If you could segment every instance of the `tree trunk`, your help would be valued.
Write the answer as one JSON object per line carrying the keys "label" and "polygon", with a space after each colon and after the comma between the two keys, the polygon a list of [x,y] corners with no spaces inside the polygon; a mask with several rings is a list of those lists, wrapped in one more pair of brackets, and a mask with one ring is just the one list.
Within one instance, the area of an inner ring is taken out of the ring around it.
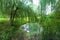
{"label": "tree trunk", "polygon": [[[18,9],[18,7],[17,7],[14,5],[13,4],[10,16],[10,22],[11,26],[14,26],[14,20],[16,13]],[[15,6],[16,9],[14,9]]]}
{"label": "tree trunk", "polygon": [[11,26],[13,26],[14,16],[13,15],[13,11],[10,16],[10,22]]}

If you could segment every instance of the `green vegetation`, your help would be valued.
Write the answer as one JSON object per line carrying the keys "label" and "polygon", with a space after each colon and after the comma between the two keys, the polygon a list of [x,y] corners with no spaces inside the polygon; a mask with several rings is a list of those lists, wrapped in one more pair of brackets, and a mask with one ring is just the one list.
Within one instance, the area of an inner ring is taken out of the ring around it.
{"label": "green vegetation", "polygon": [[58,0],[38,0],[40,1],[38,6],[36,6],[38,7],[34,6],[33,0],[0,0],[0,40],[60,40],[60,0],[56,1]]}

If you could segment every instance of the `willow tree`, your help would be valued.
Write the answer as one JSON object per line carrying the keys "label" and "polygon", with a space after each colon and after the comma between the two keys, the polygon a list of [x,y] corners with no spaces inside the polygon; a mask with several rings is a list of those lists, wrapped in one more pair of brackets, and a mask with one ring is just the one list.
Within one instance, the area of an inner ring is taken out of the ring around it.
{"label": "willow tree", "polygon": [[[14,18],[19,16],[20,17],[24,16],[24,17],[27,17],[28,16],[30,17],[30,16],[35,16],[33,10],[31,9],[30,5],[26,5],[28,1],[26,0],[21,1],[21,0],[0,0],[0,10],[2,12],[2,14],[5,14],[9,16],[10,19],[10,24],[11,24],[11,26],[16,26],[14,25]],[[16,40],[17,37],[17,35],[21,35],[17,33],[16,31],[19,30],[19,28],[17,29],[17,27],[10,27],[9,28],[7,27],[5,29],[7,29],[7,30],[3,30],[3,32],[0,35],[2,35],[0,37],[2,36],[1,40],[10,40],[11,39],[11,40]],[[29,0],[29,2],[32,0]],[[25,12],[23,13],[23,12]],[[20,16],[20,15],[22,15]],[[11,38],[9,39],[9,38]],[[26,1],[27,1],[27,2]],[[27,14],[27,15],[26,15]],[[4,26],[5,27],[5,26]],[[17,40],[18,40],[18,39]]]}
{"label": "willow tree", "polygon": [[3,13],[10,15],[10,23],[12,27],[14,23],[14,19],[16,15],[18,12],[18,10],[19,12],[20,10],[19,15],[23,15],[20,13],[24,11],[30,14],[32,9],[30,9],[32,8],[28,6],[30,5],[25,5],[29,2],[32,2],[32,0],[22,0],[24,1],[20,0],[0,0],[0,11]]}
{"label": "willow tree", "polygon": [[[52,32],[53,29],[52,24],[52,23],[49,18],[48,20],[46,16],[47,11],[46,10],[46,6],[49,5],[47,6],[51,5],[51,11],[55,10],[56,4],[56,0],[42,0],[40,1],[41,5],[41,17],[42,15],[41,20],[42,18],[41,22],[44,29],[43,34],[43,40],[54,40],[54,35],[52,34],[55,34],[53,30]],[[50,25],[50,23],[51,23],[51,24]],[[51,28],[52,28],[52,29],[51,29]]]}
{"label": "willow tree", "polygon": [[[53,11],[56,4],[56,0],[42,0],[40,1],[41,9],[41,14],[42,18],[44,18],[46,18],[42,16],[46,16],[47,10],[46,12],[47,7],[46,9],[47,5],[49,6],[51,3],[51,11]],[[44,20],[45,19],[43,19],[43,20]]]}

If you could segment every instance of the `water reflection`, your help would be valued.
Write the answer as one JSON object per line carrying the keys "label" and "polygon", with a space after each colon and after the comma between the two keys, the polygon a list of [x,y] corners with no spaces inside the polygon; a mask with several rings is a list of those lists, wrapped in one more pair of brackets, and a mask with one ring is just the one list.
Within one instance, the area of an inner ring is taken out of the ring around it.
{"label": "water reflection", "polygon": [[[43,29],[39,23],[27,23],[23,25],[20,27],[21,32],[22,31],[27,33],[24,35],[28,35],[27,34],[29,35],[28,38],[28,39],[33,40],[40,40],[41,33],[43,32]],[[27,40],[27,39],[26,38],[26,40]]]}

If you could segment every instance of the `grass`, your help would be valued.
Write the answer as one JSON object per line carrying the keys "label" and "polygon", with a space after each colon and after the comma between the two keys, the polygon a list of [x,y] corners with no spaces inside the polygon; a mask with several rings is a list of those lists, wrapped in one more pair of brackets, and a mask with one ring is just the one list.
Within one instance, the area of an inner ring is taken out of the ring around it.
{"label": "grass", "polygon": [[0,23],[2,21],[6,21],[10,19],[8,18],[0,18]]}
{"label": "grass", "polygon": [[[14,20],[16,22],[14,22],[17,26],[19,24],[20,25],[24,24],[28,22],[35,22],[34,17],[28,18],[30,17],[20,17],[22,18],[18,18]],[[9,23],[10,19],[11,18],[0,18],[0,26],[3,25],[4,25],[4,26],[9,24],[10,25]],[[39,15],[37,18],[40,19]]]}

